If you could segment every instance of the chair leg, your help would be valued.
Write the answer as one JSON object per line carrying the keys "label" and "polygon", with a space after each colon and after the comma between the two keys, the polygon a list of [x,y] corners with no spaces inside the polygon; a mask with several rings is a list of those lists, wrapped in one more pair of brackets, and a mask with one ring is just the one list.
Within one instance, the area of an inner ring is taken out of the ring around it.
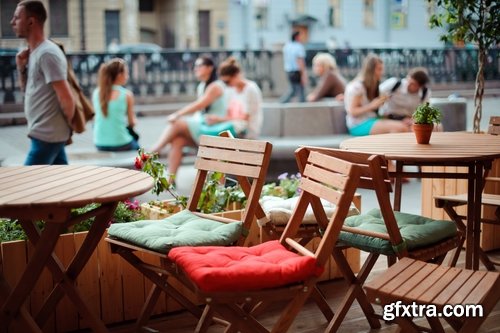
{"label": "chair leg", "polygon": [[155,306],[159,298],[162,293],[161,289],[154,284],[151,289],[144,305],[140,313],[135,325],[135,331],[138,332],[145,326],[148,321]]}
{"label": "chair leg", "polygon": [[445,333],[444,329],[439,319],[440,318],[432,317],[427,317],[427,321],[428,321],[433,333]]}
{"label": "chair leg", "polygon": [[[460,253],[465,241],[466,227],[461,216],[458,215],[451,204],[447,202],[444,202],[442,207],[450,218],[456,223],[458,229],[462,232],[463,236],[460,241],[459,245],[453,253],[452,257],[448,263],[450,267],[455,267]],[[494,264],[488,257],[480,247],[479,252],[479,257],[484,266],[490,271],[496,270]]]}
{"label": "chair leg", "polygon": [[371,304],[368,300],[362,286],[380,255],[371,253],[370,254],[364,264],[357,276],[352,271],[341,250],[335,248],[332,254],[337,264],[343,275],[344,279],[348,282],[350,286],[343,300],[339,306],[339,310],[335,312],[334,318],[330,322],[325,332],[333,333],[337,331],[355,299],[357,300],[370,325],[371,328],[375,329],[381,327],[380,321],[376,317],[375,312]]}
{"label": "chair leg", "polygon": [[323,314],[325,317],[327,321],[331,321],[334,317],[334,313],[328,304],[324,296],[318,288],[316,285],[314,289],[312,292],[311,296],[316,303],[320,310]]}

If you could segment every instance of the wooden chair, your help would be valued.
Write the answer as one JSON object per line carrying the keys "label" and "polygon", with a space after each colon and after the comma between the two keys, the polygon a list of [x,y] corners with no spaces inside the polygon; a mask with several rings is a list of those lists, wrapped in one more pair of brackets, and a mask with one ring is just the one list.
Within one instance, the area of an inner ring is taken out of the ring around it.
{"label": "wooden chair", "polygon": [[[443,327],[438,317],[430,316],[431,312],[423,311],[422,315],[426,316],[431,329],[415,325],[411,316],[402,316],[409,314],[415,316],[422,316],[406,307],[407,313],[403,313],[403,306],[411,306],[415,304],[419,306],[432,306],[440,313],[449,313],[449,305],[465,306],[465,311],[470,311],[469,316],[453,317],[442,316],[456,331],[465,333],[476,332],[500,299],[500,274],[496,272],[475,271],[441,266],[407,258],[403,258],[381,275],[369,282],[364,287],[370,302],[383,306],[385,311],[384,316],[386,320],[396,322],[400,327],[400,331],[407,333],[424,331],[429,332],[445,333]],[[482,307],[481,316],[478,308],[474,308],[478,305]],[[476,312],[476,316],[470,315]]]}
{"label": "wooden chair", "polygon": [[[464,222],[466,220],[467,216],[458,213],[457,208],[467,204],[467,194],[460,194],[456,195],[445,195],[435,196],[435,205],[439,208],[443,208],[448,215],[458,226],[464,235],[466,234],[466,226]],[[500,195],[483,193],[482,198],[482,205],[493,207],[495,210],[495,219],[482,218],[481,223],[489,224],[500,225]],[[500,262],[494,261],[489,258],[484,251],[480,247],[479,252],[479,257],[481,261],[488,270],[495,270],[495,265],[500,267]],[[500,117],[491,117],[489,123],[488,134],[495,135],[500,135]],[[489,171],[491,169],[486,169],[484,173],[484,178],[483,187],[488,182],[500,184],[500,177],[488,177]],[[460,244],[450,260],[451,265],[455,265],[466,238],[463,237]]]}
{"label": "wooden chair", "polygon": [[[355,298],[360,305],[372,328],[379,328],[380,324],[375,313],[362,288],[365,281],[379,256],[383,255],[400,258],[407,257],[420,259],[426,261],[442,262],[447,252],[457,246],[460,240],[460,235],[455,224],[449,221],[436,221],[416,215],[394,212],[391,206],[390,195],[392,188],[387,168],[387,162],[382,156],[350,151],[311,147],[306,147],[296,153],[306,155],[314,152],[318,152],[356,164],[362,170],[357,187],[375,191],[379,207],[365,214],[348,217],[342,227],[342,232],[339,236],[339,241],[332,253],[337,264],[349,286],[348,291],[327,328],[326,332],[336,332]],[[357,275],[353,273],[342,251],[347,247],[353,247],[370,253],[368,257]],[[325,228],[326,224],[318,218],[319,228]],[[302,156],[298,161],[304,160]]]}
{"label": "wooden chair", "polygon": [[[312,152],[306,155],[300,155],[304,169],[300,185],[302,191],[292,216],[279,241],[272,240],[250,248],[232,247],[179,247],[171,250],[168,256],[176,265],[178,269],[177,277],[196,294],[198,299],[207,302],[206,315],[216,314],[226,320],[229,326],[225,332],[242,332],[252,333],[270,332],[257,319],[262,306],[282,301],[287,301],[286,305],[281,306],[283,311],[271,330],[273,332],[287,332],[304,303],[312,294],[315,289],[318,277],[330,256],[350,207],[357,185],[360,180],[361,167],[350,162],[327,156],[317,152]],[[316,217],[324,227],[318,247],[313,251],[307,249],[295,240],[306,211],[311,204]],[[329,221],[319,198],[327,200],[337,206]]]}
{"label": "wooden chair", "polygon": [[[171,285],[177,283],[171,279],[172,264],[167,258],[168,251],[174,246],[190,244],[191,245],[243,245],[254,219],[266,218],[259,204],[259,199],[269,163],[272,146],[269,142],[210,136],[201,136],[195,166],[197,171],[191,195],[186,209],[163,220],[153,220],[111,225],[106,240],[110,243],[112,252],[118,254],[154,283],[137,323],[137,330],[147,322],[162,291],[171,297],[197,317],[201,317],[203,311],[185,295]],[[209,172],[221,172],[237,179],[247,197],[247,201],[240,222],[197,212],[197,205]],[[158,265],[147,263],[141,259],[142,252],[158,257]],[[185,237],[176,233],[183,229]],[[156,228],[164,228],[160,232]],[[170,230],[175,223],[176,227]],[[142,235],[142,240],[137,238]]]}

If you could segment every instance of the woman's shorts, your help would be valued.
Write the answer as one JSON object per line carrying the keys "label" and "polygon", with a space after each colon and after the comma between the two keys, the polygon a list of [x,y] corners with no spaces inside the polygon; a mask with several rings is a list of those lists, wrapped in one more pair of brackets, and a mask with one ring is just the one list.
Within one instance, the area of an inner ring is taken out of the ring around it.
{"label": "woman's shorts", "polygon": [[369,135],[372,128],[377,121],[379,119],[375,118],[370,118],[364,122],[349,129],[349,133],[354,136],[364,136]]}

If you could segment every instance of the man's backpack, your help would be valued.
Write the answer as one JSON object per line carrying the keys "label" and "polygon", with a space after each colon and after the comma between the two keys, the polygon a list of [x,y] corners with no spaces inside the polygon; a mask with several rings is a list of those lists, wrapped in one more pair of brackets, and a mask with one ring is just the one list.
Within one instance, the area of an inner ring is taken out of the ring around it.
{"label": "man's backpack", "polygon": [[[428,89],[425,85],[423,88],[422,86],[422,91],[421,102],[423,102],[424,101],[427,94],[427,91]],[[401,84],[401,80],[397,80],[397,81],[391,90],[391,94],[395,92],[400,86]]]}
{"label": "man's backpack", "polygon": [[[86,122],[90,121],[94,117],[95,113],[92,104],[82,91],[72,67],[68,59],[67,75],[67,79],[76,100],[75,103],[75,111],[74,116],[71,122],[71,127],[74,133],[81,133],[85,131]],[[66,55],[63,44],[52,40],[55,44],[59,46],[65,55]]]}

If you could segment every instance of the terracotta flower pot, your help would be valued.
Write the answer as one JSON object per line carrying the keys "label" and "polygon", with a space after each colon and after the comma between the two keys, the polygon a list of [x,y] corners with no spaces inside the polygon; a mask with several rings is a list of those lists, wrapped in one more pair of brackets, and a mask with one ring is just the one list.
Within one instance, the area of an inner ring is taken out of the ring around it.
{"label": "terracotta flower pot", "polygon": [[417,143],[422,144],[429,144],[434,125],[432,124],[413,124],[413,130],[415,134],[417,142]]}

